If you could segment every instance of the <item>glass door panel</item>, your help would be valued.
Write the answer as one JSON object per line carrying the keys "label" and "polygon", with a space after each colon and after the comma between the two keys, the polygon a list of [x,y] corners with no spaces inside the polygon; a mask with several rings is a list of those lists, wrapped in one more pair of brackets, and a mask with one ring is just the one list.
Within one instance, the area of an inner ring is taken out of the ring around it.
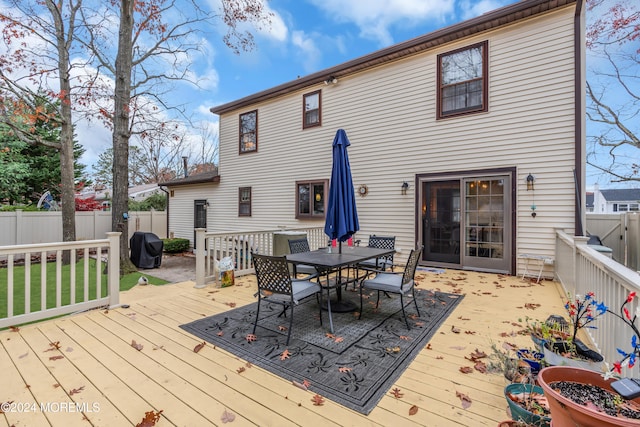
{"label": "glass door panel", "polygon": [[463,180],[464,196],[466,209],[464,226],[465,230],[465,237],[463,258],[463,266],[495,270],[509,270],[510,248],[506,246],[508,242],[504,235],[510,231],[504,221],[508,216],[510,208],[509,204],[505,202],[505,192],[510,188],[508,177],[486,177],[481,178],[470,178]]}
{"label": "glass door panel", "polygon": [[452,181],[429,182],[423,183],[422,212],[422,241],[424,245],[423,260],[460,264],[460,222],[461,218],[460,179]]}
{"label": "glass door panel", "polygon": [[512,182],[510,174],[499,174],[488,176],[460,176],[446,180],[422,181],[420,185],[420,210],[421,220],[418,227],[419,241],[424,247],[423,260],[428,265],[452,266],[456,268],[467,268],[482,271],[511,272],[512,264]]}

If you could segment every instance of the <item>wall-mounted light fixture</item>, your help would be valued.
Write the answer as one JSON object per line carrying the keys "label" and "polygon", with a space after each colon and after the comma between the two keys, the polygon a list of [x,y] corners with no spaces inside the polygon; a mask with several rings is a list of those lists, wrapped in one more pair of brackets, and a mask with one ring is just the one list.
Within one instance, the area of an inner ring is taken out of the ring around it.
{"label": "wall-mounted light fixture", "polygon": [[[533,176],[530,172],[525,179],[527,191],[531,191],[534,192],[534,188],[535,176]],[[535,211],[537,207],[535,203],[535,198],[534,194],[532,194],[531,215],[534,219],[537,215]]]}
{"label": "wall-mounted light fixture", "polygon": [[405,181],[404,181],[401,186],[401,193],[402,195],[406,195],[409,187],[409,183]]}
{"label": "wall-mounted light fixture", "polygon": [[534,190],[534,186],[535,178],[530,172],[526,178],[526,185],[527,191],[532,191]]}
{"label": "wall-mounted light fixture", "polygon": [[325,85],[333,84],[337,84],[338,83],[338,79],[334,76],[329,76],[324,82]]}

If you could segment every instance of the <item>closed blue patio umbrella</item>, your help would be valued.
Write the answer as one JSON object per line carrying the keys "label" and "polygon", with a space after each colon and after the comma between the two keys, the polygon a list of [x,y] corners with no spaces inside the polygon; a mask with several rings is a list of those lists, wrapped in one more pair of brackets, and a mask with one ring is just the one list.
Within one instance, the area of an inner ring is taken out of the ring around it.
{"label": "closed blue patio umbrella", "polygon": [[333,160],[332,173],[330,183],[327,213],[325,221],[325,233],[332,239],[337,239],[339,243],[339,252],[341,252],[341,242],[345,241],[350,238],[353,234],[359,230],[359,224],[355,200],[355,195],[348,156],[347,152],[347,148],[350,144],[345,131],[340,128],[337,132],[333,142]]}

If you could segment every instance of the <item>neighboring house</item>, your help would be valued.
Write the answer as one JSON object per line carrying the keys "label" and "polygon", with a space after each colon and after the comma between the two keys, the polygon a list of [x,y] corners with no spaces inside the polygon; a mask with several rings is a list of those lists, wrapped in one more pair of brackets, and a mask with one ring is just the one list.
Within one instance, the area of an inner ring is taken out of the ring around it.
{"label": "neighboring house", "polygon": [[[185,238],[190,240],[191,247],[195,247],[195,228],[207,228],[207,210],[213,203],[213,195],[219,185],[220,177],[217,170],[199,173],[157,184],[159,186],[167,188],[168,196],[167,208],[169,229],[168,236],[172,238]],[[222,209],[221,205],[216,209]]]}
{"label": "neighboring house", "polygon": [[594,189],[594,206],[593,213],[597,213],[602,214],[609,213],[640,212],[640,189],[604,189],[600,190],[597,184]]}
{"label": "neighboring house", "polygon": [[[109,188],[100,187],[102,188],[90,188],[83,190],[83,192],[79,194],[79,197],[84,199],[93,198],[97,201],[101,202],[104,210],[110,210],[112,195],[112,190]],[[146,184],[128,187],[128,198],[137,201],[142,201],[153,195],[161,192],[161,190],[156,183],[152,183]]]}
{"label": "neighboring house", "polygon": [[[350,140],[349,154],[360,222],[359,238],[366,244],[369,234],[396,235],[399,261],[405,260],[411,247],[424,245],[423,265],[512,273],[525,269],[519,253],[554,256],[556,227],[581,235],[584,209],[579,209],[575,200],[585,200],[584,109],[584,3],[576,0],[524,0],[480,16],[211,109],[220,119],[220,174],[225,177],[214,189],[203,184],[202,192],[189,197],[217,200],[206,212],[207,231],[217,232],[317,226],[323,226],[332,160],[332,142],[338,128],[345,129]],[[553,265],[545,265],[545,275],[552,276]],[[527,191],[527,176],[534,188]]]}
{"label": "neighboring house", "polygon": [[593,213],[594,211],[594,193],[592,192],[587,192],[586,195],[586,212],[589,213]]}
{"label": "neighboring house", "polygon": [[145,184],[134,186],[128,187],[128,198],[137,201],[142,201],[153,195],[160,193],[161,189],[159,188],[157,183],[151,183],[149,184]]}

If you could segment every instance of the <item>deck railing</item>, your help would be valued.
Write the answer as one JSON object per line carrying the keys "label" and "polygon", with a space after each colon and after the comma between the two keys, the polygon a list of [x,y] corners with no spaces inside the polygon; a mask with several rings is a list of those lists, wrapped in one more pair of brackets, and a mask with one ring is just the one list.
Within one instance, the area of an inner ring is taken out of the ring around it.
{"label": "deck railing", "polygon": [[[620,306],[626,299],[630,292],[637,292],[640,296],[640,274],[605,256],[588,246],[586,237],[577,237],[571,236],[560,230],[556,230],[556,274],[564,288],[565,292],[573,296],[594,292],[596,300],[603,302],[612,311],[619,313]],[[595,328],[586,329],[598,350],[610,365],[621,358],[616,349],[620,348],[628,352],[631,348],[632,329],[615,316],[608,313],[599,317],[592,324]],[[638,304],[636,299],[629,308],[631,316],[635,315]],[[624,374],[639,377],[640,369],[636,366],[633,370]]]}
{"label": "deck railing", "polygon": [[[120,277],[119,254],[119,232],[107,232],[107,239],[69,242],[62,242],[7,246],[0,247],[0,260],[5,266],[0,273],[0,310],[4,315],[0,319],[0,328],[105,306],[113,307],[119,303],[119,281]],[[69,255],[69,264],[65,266],[63,260],[65,250]],[[102,276],[106,264],[108,266],[106,279]],[[24,305],[17,302],[24,297]],[[89,273],[94,270],[93,276]],[[89,266],[95,262],[95,266]]]}
{"label": "deck railing", "polygon": [[196,229],[196,278],[196,287],[203,287],[207,282],[218,281],[218,263],[225,258],[230,257],[235,270],[237,276],[253,273],[253,268],[249,254],[252,252],[270,255],[274,255],[274,244],[277,234],[306,234],[311,251],[327,244],[327,238],[322,227],[304,228],[238,232],[216,233],[207,232],[203,229]]}

